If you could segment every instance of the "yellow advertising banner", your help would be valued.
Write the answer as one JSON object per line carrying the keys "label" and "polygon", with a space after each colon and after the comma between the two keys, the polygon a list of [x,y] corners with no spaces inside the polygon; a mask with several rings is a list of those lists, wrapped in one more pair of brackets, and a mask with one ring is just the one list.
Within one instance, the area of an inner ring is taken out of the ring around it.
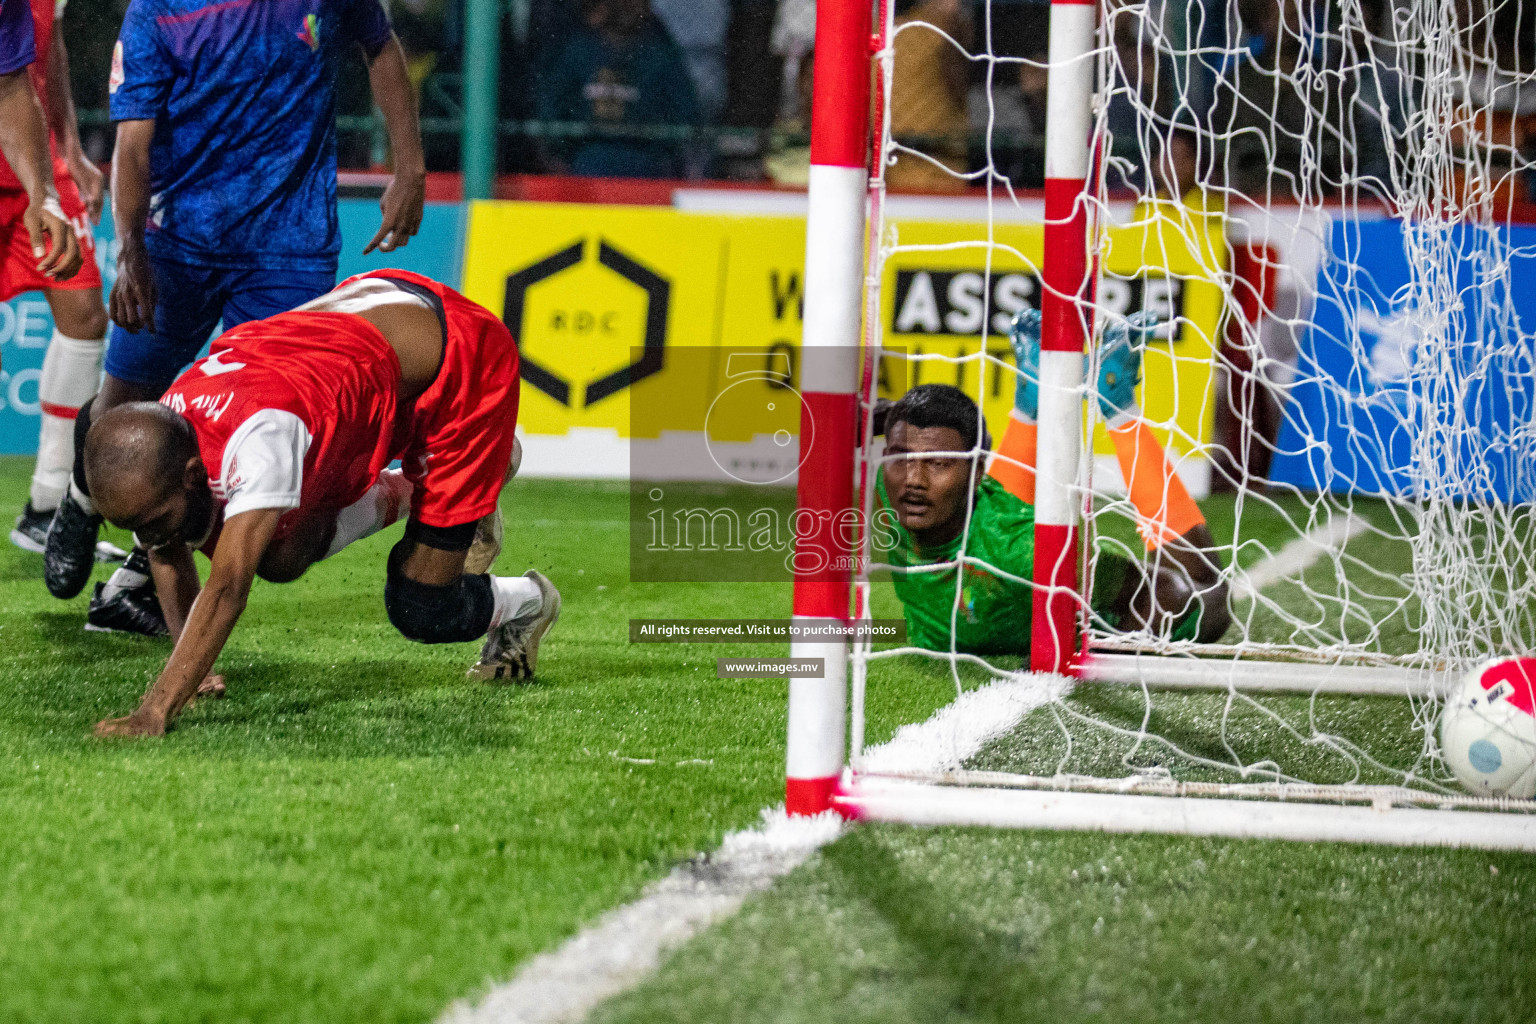
{"label": "yellow advertising banner", "polygon": [[[519,341],[525,367],[521,427],[530,434],[563,435],[578,427],[630,436],[632,400],[666,412],[644,417],[646,433],[705,430],[718,439],[751,441],[716,397],[730,388],[733,408],[755,408],[782,398],[784,377],[796,382],[801,329],[805,227],[801,218],[705,214],[650,207],[482,202],[472,204],[462,281],[466,295],[503,316]],[[951,361],[979,350],[985,318],[987,351],[999,360],[986,366],[982,396],[994,436],[1000,436],[1012,401],[1011,357],[1005,333],[1014,311],[1039,303],[1043,231],[1039,225],[996,224],[989,264],[985,224],[924,221],[893,224],[882,280],[882,326],[885,348],[919,359],[888,359],[881,372],[887,398],[916,382],[949,381],[976,395],[978,361]],[[1169,325],[1147,354],[1141,400],[1147,416],[1181,452],[1209,439],[1212,415],[1212,357],[1220,328],[1224,250],[1218,230],[1186,218],[1150,216],[1107,232],[1098,304],[1112,314],[1154,309]],[[717,349],[715,358],[668,359],[668,350]],[[785,404],[785,425],[794,430],[793,407]]]}

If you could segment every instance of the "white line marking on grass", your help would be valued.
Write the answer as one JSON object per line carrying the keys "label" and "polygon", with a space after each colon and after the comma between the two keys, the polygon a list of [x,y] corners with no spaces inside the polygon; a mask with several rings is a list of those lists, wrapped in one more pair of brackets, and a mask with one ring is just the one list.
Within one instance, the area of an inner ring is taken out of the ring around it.
{"label": "white line marking on grass", "polygon": [[1233,599],[1254,599],[1260,591],[1281,580],[1297,578],[1325,555],[1341,550],[1349,541],[1367,531],[1370,525],[1361,518],[1346,515],[1333,519],[1286,544],[1277,552],[1246,570],[1235,574],[1230,588]]}
{"label": "white line marking on grass", "polygon": [[1068,692],[1073,683],[1064,676],[1041,674],[1022,674],[965,692],[926,721],[901,727],[889,742],[866,750],[861,769],[867,772],[935,772],[958,768],[989,742],[1012,731],[1027,713]]}
{"label": "white line marking on grass", "polygon": [[600,1003],[635,986],[656,970],[664,953],[681,945],[700,931],[735,914],[747,896],[768,888],[773,880],[796,867],[841,832],[842,820],[832,812],[813,818],[789,818],[781,808],[763,812],[763,826],[726,835],[719,850],[679,866],[633,902],[605,914],[554,951],[538,955],[523,966],[509,983],[492,989],[478,1004],[456,1003],[441,1017],[441,1024],[553,1024],[580,1020]]}
{"label": "white line marking on grass", "polygon": [[[492,988],[478,1003],[455,1002],[440,1019],[440,1024],[556,1024],[580,1020],[599,1004],[639,984],[658,968],[663,956],[708,927],[734,915],[748,896],[762,891],[842,833],[842,820],[831,813],[813,819],[788,818],[781,807],[764,811],[761,827],[728,834],[717,851],[694,859],[647,888],[638,900],[609,912],[555,950],[530,959],[509,982]],[[1065,694],[1072,684],[1063,676],[1020,674],[962,694],[923,723],[904,725],[889,742],[866,750],[861,770],[876,773],[938,772],[958,768],[989,742],[1013,730],[1029,712]],[[1293,540],[1231,581],[1233,598],[1251,598],[1270,584],[1295,577],[1369,528],[1364,520],[1344,515]],[[622,761],[644,764],[652,761],[612,753]]]}
{"label": "white line marking on grass", "polygon": [[[843,821],[833,812],[813,818],[789,818],[780,807],[763,811],[761,827],[727,834],[718,850],[679,866],[630,904],[612,910],[558,948],[530,959],[508,983],[494,987],[476,1003],[457,1001],[441,1016],[439,1024],[561,1024],[582,1019],[600,1003],[640,984],[659,967],[662,957],[708,927],[734,915],[748,896],[765,890],[843,832]],[[958,765],[991,740],[1013,729],[1028,712],[1065,692],[1070,684],[1064,677],[1020,675],[965,693],[925,722],[901,727],[891,741],[866,751],[865,770],[900,772],[940,771]]]}

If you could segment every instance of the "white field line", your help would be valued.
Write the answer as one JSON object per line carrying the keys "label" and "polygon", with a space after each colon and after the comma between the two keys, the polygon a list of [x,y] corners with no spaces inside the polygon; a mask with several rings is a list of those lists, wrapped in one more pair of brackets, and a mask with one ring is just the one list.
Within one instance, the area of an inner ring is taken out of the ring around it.
{"label": "white field line", "polygon": [[957,769],[992,740],[1012,731],[1027,713],[1067,693],[1073,684],[1066,677],[1046,674],[1020,674],[961,694],[954,702],[940,709],[927,721],[901,727],[889,742],[867,749],[858,770],[868,772],[935,772]]}
{"label": "white field line", "polygon": [[1369,524],[1363,519],[1347,515],[1332,519],[1286,544],[1277,552],[1246,570],[1234,574],[1230,588],[1232,599],[1253,599],[1265,588],[1284,579],[1297,578],[1324,556],[1342,549],[1350,540],[1369,530]]}
{"label": "white field line", "polygon": [[[678,867],[635,900],[606,914],[555,950],[532,958],[509,982],[491,987],[478,1002],[458,1001],[445,1010],[438,1024],[552,1024],[579,1021],[603,1001],[636,986],[657,969],[663,956],[706,928],[734,915],[748,896],[765,889],[841,834],[842,820],[830,813],[813,819],[790,819],[780,807],[763,811],[761,827],[728,834],[719,849]],[[866,750],[861,769],[872,772],[937,772],[958,768],[990,741],[1013,730],[1028,712],[1065,693],[1071,685],[1064,677],[1022,674],[965,693],[925,722],[903,726],[889,742]],[[1362,519],[1342,516],[1306,533],[1231,581],[1233,598],[1250,598],[1274,582],[1295,577],[1369,527]]]}
{"label": "white field line", "polygon": [[[477,1002],[457,1001],[440,1016],[439,1024],[552,1024],[580,1021],[601,1002],[638,985],[658,968],[663,956],[706,928],[734,915],[748,896],[764,890],[841,834],[843,821],[832,812],[815,818],[788,818],[781,807],[763,811],[761,827],[727,834],[719,849],[678,867],[635,901],[611,911],[554,950],[531,958],[509,982],[494,986]],[[890,742],[867,750],[863,767],[871,771],[940,771],[957,766],[991,740],[1013,729],[1028,712],[1065,692],[1070,684],[1064,677],[1021,674],[966,693],[925,722],[902,727]]]}

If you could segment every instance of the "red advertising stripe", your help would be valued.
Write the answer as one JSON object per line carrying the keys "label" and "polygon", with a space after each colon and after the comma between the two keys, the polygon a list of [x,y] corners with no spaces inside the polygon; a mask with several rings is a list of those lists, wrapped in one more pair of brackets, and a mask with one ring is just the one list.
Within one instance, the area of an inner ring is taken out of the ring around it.
{"label": "red advertising stripe", "polygon": [[72,420],[76,419],[79,412],[78,408],[59,405],[47,402],[39,402],[41,411],[45,414],[60,418]]}

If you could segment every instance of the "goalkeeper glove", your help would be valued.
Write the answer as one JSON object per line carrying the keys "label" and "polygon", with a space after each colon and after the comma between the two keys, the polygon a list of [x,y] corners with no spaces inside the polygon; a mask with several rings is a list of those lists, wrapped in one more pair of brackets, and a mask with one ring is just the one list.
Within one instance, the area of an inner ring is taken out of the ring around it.
{"label": "goalkeeper glove", "polygon": [[1014,407],[1020,418],[1032,423],[1038,419],[1040,348],[1041,344],[1041,312],[1037,309],[1024,309],[1015,314],[1010,325],[1009,338],[1018,371],[1015,390]]}
{"label": "goalkeeper glove", "polygon": [[1141,378],[1142,358],[1147,342],[1157,330],[1158,320],[1154,314],[1143,311],[1107,327],[1100,341],[1099,377],[1097,387],[1099,409],[1108,426],[1118,427],[1141,414],[1133,393]]}

